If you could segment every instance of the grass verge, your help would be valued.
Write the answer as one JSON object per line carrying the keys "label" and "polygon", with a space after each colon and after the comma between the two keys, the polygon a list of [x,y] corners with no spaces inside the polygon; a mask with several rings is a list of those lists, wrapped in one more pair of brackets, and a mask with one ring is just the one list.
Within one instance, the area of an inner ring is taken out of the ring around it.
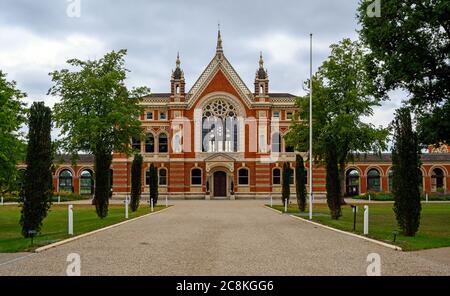
{"label": "grass verge", "polygon": [[[415,237],[407,237],[401,234],[398,228],[393,209],[393,204],[369,204],[369,237],[384,242],[396,245],[400,247],[405,251],[409,251],[445,247],[450,247],[450,203],[446,204],[422,204],[422,208],[421,223],[419,231]],[[364,210],[363,205],[358,205],[359,208],[356,219],[356,230],[353,232],[353,213],[350,205],[343,206],[342,210],[343,216],[338,220],[331,220],[329,210],[326,204],[315,204],[313,211],[314,212],[313,221],[342,230],[362,235],[363,233],[363,218]],[[290,205],[288,209],[288,214],[298,215],[304,218],[308,218],[307,213],[300,213],[296,205]],[[283,212],[285,207],[281,206],[273,206],[273,208]],[[394,243],[394,231],[399,232]]]}
{"label": "grass verge", "polygon": [[[68,209],[67,205],[53,205],[43,223],[41,234],[34,238],[34,244],[31,246],[31,240],[23,238],[21,234],[21,226],[19,225],[20,215],[20,208],[17,206],[0,206],[0,253],[11,253],[25,251],[30,251],[43,246],[72,237],[67,234],[67,225]],[[86,233],[125,221],[124,212],[124,207],[120,205],[110,205],[108,217],[104,219],[98,218],[95,211],[95,206],[89,205],[74,205],[74,236],[80,235]],[[150,213],[150,208],[142,204],[138,211],[134,213],[129,210],[129,220]],[[153,209],[156,212],[165,208],[165,206],[157,206]]]}

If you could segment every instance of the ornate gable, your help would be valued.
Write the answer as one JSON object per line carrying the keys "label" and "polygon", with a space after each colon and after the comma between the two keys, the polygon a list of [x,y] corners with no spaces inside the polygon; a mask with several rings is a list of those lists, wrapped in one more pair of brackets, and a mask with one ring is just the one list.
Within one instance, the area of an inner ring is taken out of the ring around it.
{"label": "ornate gable", "polygon": [[195,103],[202,95],[206,89],[214,79],[218,75],[223,75],[233,87],[237,93],[242,99],[249,108],[254,101],[254,97],[252,92],[248,88],[240,77],[230,63],[226,58],[221,51],[217,51],[215,56],[200,76],[193,86],[189,92],[187,96],[187,102],[188,108],[191,108]]}

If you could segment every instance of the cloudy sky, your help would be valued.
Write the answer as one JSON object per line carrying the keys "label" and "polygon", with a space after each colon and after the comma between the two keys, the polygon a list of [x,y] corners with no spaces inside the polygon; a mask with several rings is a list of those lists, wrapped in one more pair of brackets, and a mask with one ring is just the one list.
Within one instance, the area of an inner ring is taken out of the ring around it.
{"label": "cloudy sky", "polygon": [[[301,84],[309,76],[309,32],[314,33],[314,68],[318,67],[329,54],[329,45],[347,37],[356,39],[358,26],[355,15],[359,0],[317,0],[313,1],[285,0],[272,1],[264,0],[224,0],[220,1],[196,0],[187,1],[175,0],[158,1],[150,0],[0,0],[0,68],[8,74],[8,79],[16,80],[20,89],[27,92],[29,102],[42,99],[51,107],[58,99],[45,96],[52,83],[47,73],[65,67],[65,61],[70,58],[91,59],[99,58],[109,51],[128,48],[127,67],[131,71],[127,81],[128,86],[149,86],[153,92],[169,92],[171,70],[175,67],[176,53],[180,52],[182,65],[189,89],[214,55],[217,35],[217,25],[220,21],[225,54],[251,90],[260,52],[264,52],[265,66],[269,70],[271,92],[289,92],[296,95],[302,94]],[[392,119],[394,109],[401,104],[401,95],[394,94],[392,100],[376,110],[375,116],[367,120],[377,125],[387,125]],[[80,3],[79,18],[77,7],[76,2]]]}

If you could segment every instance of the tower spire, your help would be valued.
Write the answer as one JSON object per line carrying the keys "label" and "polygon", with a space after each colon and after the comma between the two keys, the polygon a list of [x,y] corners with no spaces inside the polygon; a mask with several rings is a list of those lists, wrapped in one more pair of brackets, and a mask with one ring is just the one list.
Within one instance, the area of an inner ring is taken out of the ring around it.
{"label": "tower spire", "polygon": [[216,52],[219,53],[219,52],[222,53],[223,51],[222,42],[220,26],[220,23],[218,23],[218,34],[217,45]]}

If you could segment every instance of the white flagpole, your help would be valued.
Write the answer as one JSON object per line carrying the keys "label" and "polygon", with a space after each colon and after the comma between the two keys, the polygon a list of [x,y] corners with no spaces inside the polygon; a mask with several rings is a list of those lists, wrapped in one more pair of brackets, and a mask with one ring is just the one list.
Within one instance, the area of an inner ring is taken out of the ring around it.
{"label": "white flagpole", "polygon": [[313,154],[312,141],[313,137],[312,116],[312,91],[313,93],[312,84],[313,75],[312,72],[312,45],[313,35],[311,32],[310,37],[310,91],[310,118],[309,123],[310,129],[309,150],[309,167],[310,171],[309,175],[310,177],[310,181],[309,208],[309,219],[312,220],[313,202],[313,197],[312,199],[313,193]]}

